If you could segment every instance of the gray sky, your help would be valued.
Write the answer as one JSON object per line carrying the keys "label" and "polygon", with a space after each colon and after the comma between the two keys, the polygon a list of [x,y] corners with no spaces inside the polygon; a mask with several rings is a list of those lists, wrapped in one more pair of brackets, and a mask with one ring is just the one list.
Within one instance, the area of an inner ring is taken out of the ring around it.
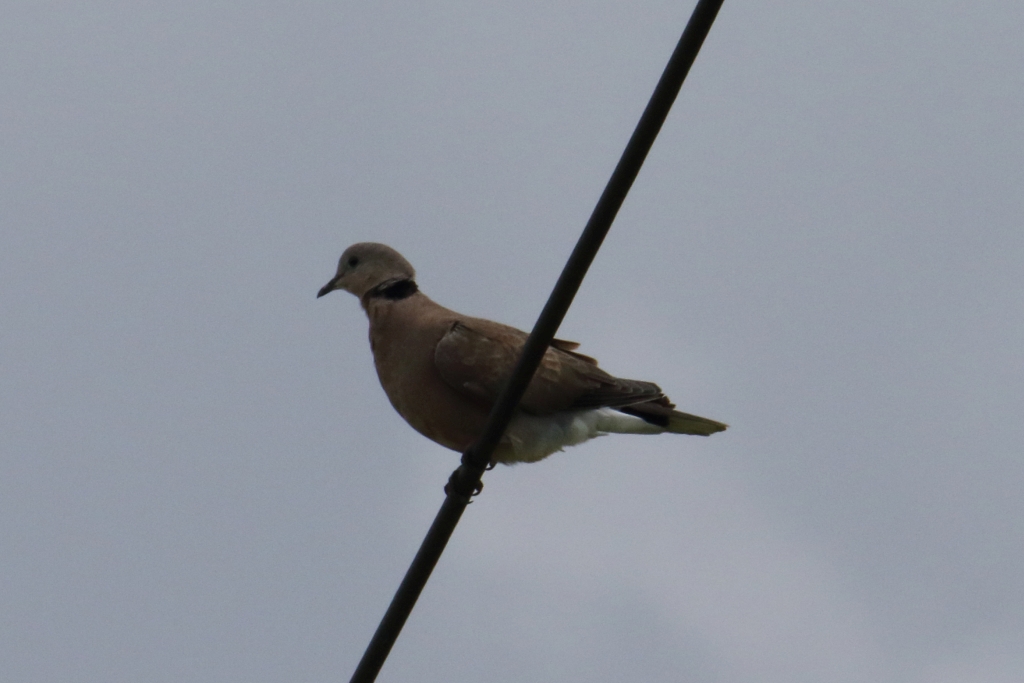
{"label": "gray sky", "polygon": [[[6,3],[0,38],[0,663],[6,681],[347,681],[430,521],[458,456],[418,436],[391,409],[374,376],[363,315],[350,295],[313,299],[349,243],[382,240],[410,258],[428,295],[453,308],[529,329],[621,151],[693,7],[690,3],[20,2]],[[560,332],[617,375],[657,381],[682,408],[733,425],[713,438],[608,436],[531,466],[495,469],[465,516],[382,674],[381,681],[695,681],[952,683],[1018,681],[1024,666],[1024,229],[1024,4],[1011,2],[727,2],[640,177]]]}

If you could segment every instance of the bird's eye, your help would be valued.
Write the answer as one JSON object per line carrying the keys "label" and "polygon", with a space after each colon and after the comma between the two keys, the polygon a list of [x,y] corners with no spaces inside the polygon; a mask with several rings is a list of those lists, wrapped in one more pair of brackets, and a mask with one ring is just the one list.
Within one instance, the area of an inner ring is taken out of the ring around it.
{"label": "bird's eye", "polygon": [[357,266],[359,262],[359,258],[355,256],[353,256],[348,259],[347,263],[349,267],[353,267],[353,268]]}

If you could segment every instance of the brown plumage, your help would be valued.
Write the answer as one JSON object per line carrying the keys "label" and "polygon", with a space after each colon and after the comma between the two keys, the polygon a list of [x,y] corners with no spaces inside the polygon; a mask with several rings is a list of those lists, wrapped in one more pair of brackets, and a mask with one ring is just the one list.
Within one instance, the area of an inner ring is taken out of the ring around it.
{"label": "brown plumage", "polygon": [[[515,363],[527,335],[518,329],[487,320],[465,316],[440,306],[418,291],[412,266],[397,252],[383,244],[361,243],[348,248],[341,257],[336,276],[318,293],[318,297],[340,288],[358,296],[370,322],[370,342],[380,382],[395,409],[420,433],[452,450],[465,451],[480,434],[489,411]],[[507,463],[538,460],[555,451],[605,433],[682,433],[706,436],[725,429],[726,424],[677,411],[657,385],[649,382],[617,378],[600,369],[594,359],[576,352],[577,343],[555,339],[545,355],[520,404],[519,409],[493,459]]]}

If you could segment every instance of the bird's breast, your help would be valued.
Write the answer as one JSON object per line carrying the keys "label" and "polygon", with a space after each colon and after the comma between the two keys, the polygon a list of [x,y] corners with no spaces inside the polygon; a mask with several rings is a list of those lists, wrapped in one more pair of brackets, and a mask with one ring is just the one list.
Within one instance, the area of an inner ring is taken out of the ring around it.
{"label": "bird's breast", "polygon": [[401,301],[385,306],[373,307],[367,311],[370,318],[370,344],[378,377],[385,392],[396,411],[416,430],[437,443],[457,451],[464,451],[480,434],[487,415],[487,408],[471,401],[455,391],[442,380],[434,363],[434,352],[438,342],[446,332],[450,323],[414,310],[402,310],[410,307]]}

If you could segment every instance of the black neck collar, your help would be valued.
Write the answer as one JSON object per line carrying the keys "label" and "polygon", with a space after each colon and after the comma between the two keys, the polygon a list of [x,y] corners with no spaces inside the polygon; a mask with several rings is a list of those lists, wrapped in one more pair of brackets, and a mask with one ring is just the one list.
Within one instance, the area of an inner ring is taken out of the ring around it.
{"label": "black neck collar", "polygon": [[380,298],[393,301],[401,300],[409,297],[418,292],[418,285],[410,278],[389,280],[378,285],[369,291],[366,296],[370,299]]}

